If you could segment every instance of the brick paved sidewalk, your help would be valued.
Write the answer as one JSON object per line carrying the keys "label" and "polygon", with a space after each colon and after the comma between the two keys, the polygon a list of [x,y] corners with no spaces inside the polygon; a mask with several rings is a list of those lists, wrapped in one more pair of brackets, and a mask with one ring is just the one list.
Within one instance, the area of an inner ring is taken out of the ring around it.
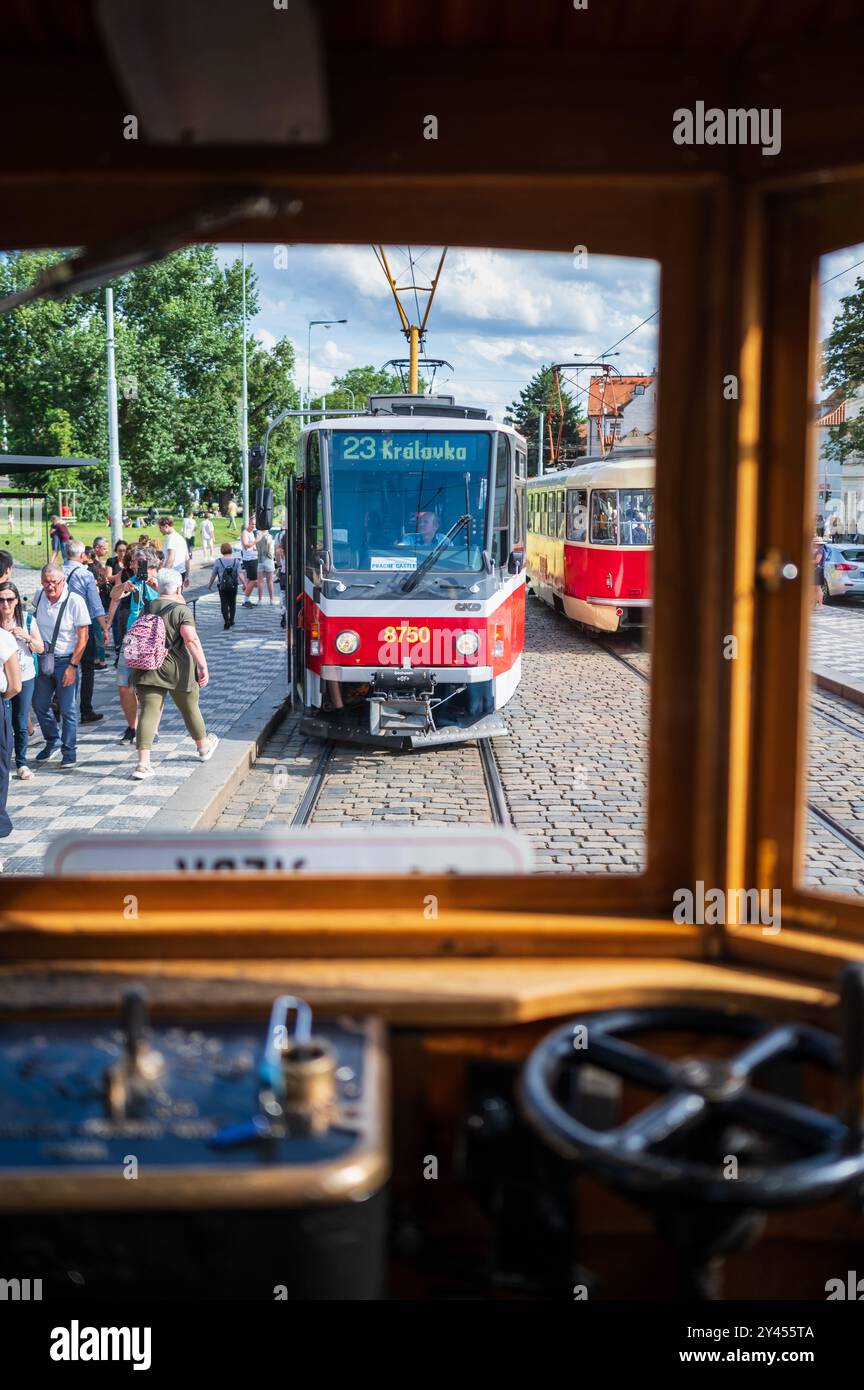
{"label": "brick paved sidewalk", "polygon": [[[249,710],[271,685],[279,694],[284,689],[285,649],[278,602],[250,609],[238,606],[236,627],[224,631],[216,590],[197,601],[196,623],[207,655],[211,681],[201,695],[201,708],[208,728],[223,741],[210,763],[201,765],[174,703],[168,697],[152,759],[157,776],[140,784],[130,778],[137,758],[134,747],[120,741],[126,725],[119,703],[114,666],[96,674],[94,708],[106,716],[98,724],[78,726],[78,763],[74,773],[61,772],[58,759],[39,767],[32,761],[43,742],[36,721],[31,747],[32,781],[22,782],[11,776],[8,810],[14,826],[11,835],[0,842],[3,874],[42,873],[44,851],[53,836],[73,830],[137,832],[164,811],[170,823],[170,799],[191,780],[201,788],[202,804],[213,783],[214,765],[221,756],[237,751],[237,740],[249,741]],[[203,590],[210,566],[193,572],[192,597]]]}
{"label": "brick paved sidewalk", "polygon": [[840,683],[850,682],[864,690],[864,607],[851,603],[824,605],[813,609],[810,639],[810,667],[819,673],[834,678]]}

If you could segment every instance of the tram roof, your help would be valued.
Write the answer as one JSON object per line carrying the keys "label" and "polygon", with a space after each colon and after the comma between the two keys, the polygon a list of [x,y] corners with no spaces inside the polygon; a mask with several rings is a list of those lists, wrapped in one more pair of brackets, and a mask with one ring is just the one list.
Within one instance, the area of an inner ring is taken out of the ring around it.
{"label": "tram roof", "polygon": [[413,415],[380,413],[373,415],[349,415],[326,417],[305,427],[301,433],[306,434],[323,429],[360,429],[372,431],[411,431],[424,430],[448,432],[499,432],[512,435],[524,441],[524,437],[512,426],[490,419],[474,419],[451,415],[418,413]]}
{"label": "tram roof", "polygon": [[607,456],[587,457],[571,468],[549,472],[529,480],[529,488],[580,483],[592,486],[606,485],[617,487],[632,485],[653,486],[655,463],[655,450],[640,449]]}

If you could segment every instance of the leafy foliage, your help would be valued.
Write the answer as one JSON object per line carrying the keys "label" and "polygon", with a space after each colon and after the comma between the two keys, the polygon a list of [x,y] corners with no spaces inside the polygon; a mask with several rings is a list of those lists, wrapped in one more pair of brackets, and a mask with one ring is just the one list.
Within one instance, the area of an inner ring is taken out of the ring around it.
{"label": "leafy foliage", "polygon": [[359,409],[367,404],[370,395],[375,394],[402,393],[402,385],[398,374],[375,368],[369,365],[351,369],[342,376],[334,378],[326,397],[328,409]]}
{"label": "leafy foliage", "polygon": [[[854,395],[864,384],[864,279],[857,277],[854,292],[841,299],[841,307],[823,347],[823,384],[839,392],[845,400]],[[829,428],[829,440],[825,449],[826,456],[833,461],[842,464],[854,454],[864,453],[864,411],[857,418]]]}
{"label": "leafy foliage", "polygon": [[[241,390],[242,326],[242,274],[239,260],[222,268],[212,245],[190,247],[124,278],[114,287],[115,345],[121,466],[125,484],[124,506],[147,502],[186,509],[195,487],[215,492],[238,488],[241,474],[239,401]],[[102,468],[48,472],[32,482],[52,494],[59,485],[77,488],[79,516],[104,515],[108,500],[107,371],[102,290],[61,301],[37,300],[0,319],[0,413],[5,419],[4,449],[10,452],[99,458]],[[268,352],[252,337],[247,342],[251,443],[262,438],[268,417],[297,404],[292,343],[283,338]],[[61,258],[58,252],[21,252],[0,259],[0,294],[30,284],[42,268]],[[297,426],[287,424],[274,433],[269,455],[270,481],[280,483],[291,464]],[[259,304],[254,271],[247,269],[247,313],[253,316]]]}

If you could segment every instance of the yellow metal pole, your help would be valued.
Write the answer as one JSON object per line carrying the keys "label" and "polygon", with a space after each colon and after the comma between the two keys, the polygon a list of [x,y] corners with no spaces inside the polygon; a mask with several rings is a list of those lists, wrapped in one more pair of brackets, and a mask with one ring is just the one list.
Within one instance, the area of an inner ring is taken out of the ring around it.
{"label": "yellow metal pole", "polygon": [[411,324],[409,330],[409,393],[414,394],[419,394],[419,347],[420,331],[419,326]]}

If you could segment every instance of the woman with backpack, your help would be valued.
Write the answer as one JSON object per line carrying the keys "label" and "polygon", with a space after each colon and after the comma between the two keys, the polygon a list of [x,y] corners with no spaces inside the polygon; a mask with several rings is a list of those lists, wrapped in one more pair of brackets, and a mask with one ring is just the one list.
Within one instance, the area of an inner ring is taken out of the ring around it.
{"label": "woman with backpack", "polygon": [[127,633],[123,646],[124,658],[131,674],[139,705],[139,714],[136,738],[138,763],[132,775],[135,780],[143,780],[154,775],[150,760],[153,738],[161,716],[166,694],[170,693],[198,750],[200,762],[209,760],[220,740],[207,732],[199,706],[199,691],[207,685],[209,676],[205,654],[195,627],[193,613],[181,598],[183,577],[178,571],[162,568],[157,575],[158,598],[148,603],[142,615]]}
{"label": "woman with backpack", "polygon": [[117,645],[117,671],[118,695],[127,725],[120,741],[131,743],[135,741],[139,709],[131,673],[124,659],[122,643],[123,637],[139,618],[147,604],[158,597],[157,576],[160,565],[156,551],[136,548],[129,549],[129,562],[119,571],[117,581],[111,595],[107,618],[108,623],[113,631],[117,613],[123,611],[121,638]]}
{"label": "woman with backpack", "polygon": [[240,560],[234,556],[232,545],[224,541],[220,547],[220,557],[214,562],[208,586],[208,593],[212,588],[214,581],[217,585],[225,631],[234,625],[235,620],[237,596],[240,579]]}

